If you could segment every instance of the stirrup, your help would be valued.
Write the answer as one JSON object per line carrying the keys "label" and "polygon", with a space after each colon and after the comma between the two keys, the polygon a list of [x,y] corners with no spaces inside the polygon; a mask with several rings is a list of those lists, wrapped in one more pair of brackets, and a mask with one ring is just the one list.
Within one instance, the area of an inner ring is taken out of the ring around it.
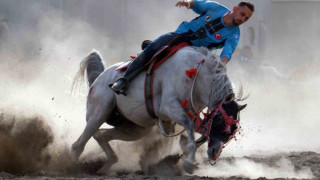
{"label": "stirrup", "polygon": [[117,95],[121,95],[121,94],[125,96],[127,96],[126,92],[128,88],[122,89],[124,90],[116,91],[113,89],[112,88],[113,84],[109,84],[109,86]]}
{"label": "stirrup", "polygon": [[[116,82],[112,84],[109,84],[109,86],[115,93],[119,95],[122,94],[125,96],[127,95],[126,92],[128,88],[129,84],[128,80],[125,78],[118,78],[120,79],[116,80]],[[123,84],[118,85],[123,87],[114,87],[115,83],[119,83],[119,81],[124,81],[122,82]]]}

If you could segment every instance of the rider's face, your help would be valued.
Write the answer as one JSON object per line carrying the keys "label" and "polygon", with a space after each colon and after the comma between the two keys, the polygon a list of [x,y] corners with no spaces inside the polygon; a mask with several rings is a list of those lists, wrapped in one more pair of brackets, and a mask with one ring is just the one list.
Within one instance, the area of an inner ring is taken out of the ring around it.
{"label": "rider's face", "polygon": [[238,26],[246,22],[252,15],[252,11],[246,6],[238,6],[233,17],[233,24]]}

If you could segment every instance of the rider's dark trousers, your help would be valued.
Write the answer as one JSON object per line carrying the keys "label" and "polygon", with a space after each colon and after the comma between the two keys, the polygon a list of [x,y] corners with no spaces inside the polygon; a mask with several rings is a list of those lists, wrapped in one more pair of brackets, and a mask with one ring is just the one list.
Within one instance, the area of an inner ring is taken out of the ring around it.
{"label": "rider's dark trousers", "polygon": [[172,46],[178,44],[178,43],[186,41],[186,37],[182,35],[172,32],[170,32],[159,37],[150,43],[133,61],[129,66],[124,76],[127,80],[130,80],[144,69],[144,65],[148,63],[156,52],[157,52],[163,47],[167,45]]}

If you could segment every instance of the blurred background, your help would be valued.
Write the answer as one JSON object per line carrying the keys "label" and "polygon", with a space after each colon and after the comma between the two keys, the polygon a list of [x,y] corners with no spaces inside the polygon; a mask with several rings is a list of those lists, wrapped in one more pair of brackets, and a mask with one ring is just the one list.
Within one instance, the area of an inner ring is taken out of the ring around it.
{"label": "blurred background", "polygon": [[[85,104],[87,92],[87,87],[83,87],[72,97],[70,92],[71,81],[79,67],[80,61],[94,49],[98,50],[103,57],[106,66],[128,59],[130,55],[135,55],[140,52],[141,42],[146,39],[152,40],[165,33],[175,30],[182,21],[189,21],[198,16],[193,11],[175,7],[176,1],[170,0],[57,0],[0,0],[0,113],[5,114],[9,112],[16,115],[40,114],[51,127],[55,137],[55,143],[70,146],[80,135],[85,125]],[[234,84],[237,91],[242,83],[245,94],[250,94],[249,99],[242,103],[247,103],[248,107],[241,113],[242,133],[236,141],[231,142],[224,150],[223,156],[244,156],[252,154],[265,154],[281,152],[304,151],[320,152],[319,128],[320,122],[318,108],[320,104],[319,93],[320,88],[319,79],[320,51],[318,50],[320,26],[318,18],[320,14],[320,0],[250,0],[255,4],[256,9],[251,19],[241,27],[241,38],[237,49],[228,65],[228,73]],[[231,9],[241,1],[235,0],[217,1]],[[85,152],[89,153],[98,148],[94,141],[90,141]]]}

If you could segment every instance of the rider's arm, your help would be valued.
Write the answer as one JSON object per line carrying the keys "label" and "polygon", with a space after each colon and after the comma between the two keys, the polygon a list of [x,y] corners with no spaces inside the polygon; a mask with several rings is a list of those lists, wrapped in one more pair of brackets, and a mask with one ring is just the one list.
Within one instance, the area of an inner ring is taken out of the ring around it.
{"label": "rider's arm", "polygon": [[193,8],[194,4],[194,0],[188,0],[190,1],[181,0],[183,1],[178,1],[176,4],[177,7],[181,7],[184,6],[188,8],[188,9]]}
{"label": "rider's arm", "polygon": [[214,9],[218,10],[223,6],[218,3],[213,1],[201,0],[193,0],[193,4],[192,8],[195,13],[200,14],[206,13],[207,11],[212,10],[216,10]]}
{"label": "rider's arm", "polygon": [[[220,56],[221,60],[223,60],[226,64],[231,59],[232,55],[236,48],[238,44],[240,36],[240,32],[239,30],[234,33],[235,34],[230,35],[230,36],[226,41],[222,52]],[[226,60],[227,62],[225,62]]]}

